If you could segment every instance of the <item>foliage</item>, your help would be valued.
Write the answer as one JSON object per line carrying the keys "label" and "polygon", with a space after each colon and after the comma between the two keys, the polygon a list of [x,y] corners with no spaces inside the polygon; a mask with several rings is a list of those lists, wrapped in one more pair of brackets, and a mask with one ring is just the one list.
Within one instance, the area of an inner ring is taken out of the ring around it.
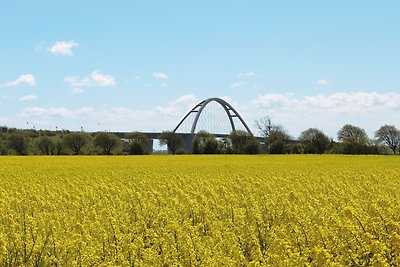
{"label": "foliage", "polygon": [[178,149],[183,147],[184,143],[183,139],[181,135],[174,132],[168,131],[163,131],[159,136],[160,145],[167,145],[168,149],[173,153],[171,154],[175,154],[177,150]]}
{"label": "foliage", "polygon": [[367,144],[369,140],[365,130],[359,127],[348,124],[345,124],[338,132],[338,140],[344,143],[351,144],[356,144],[363,145]]}
{"label": "foliage", "polygon": [[272,154],[285,154],[285,145],[284,141],[280,140],[274,140],[269,146],[269,153]]}
{"label": "foliage", "polygon": [[[81,154],[91,155],[98,154],[145,154],[152,153],[149,149],[150,140],[143,133],[137,132],[127,133],[124,137],[123,146],[118,138],[118,146],[109,152],[98,147],[95,143],[94,133],[92,134],[81,132],[71,132],[67,130],[50,131],[48,130],[20,129],[0,127],[0,155],[25,155],[48,154],[56,155]],[[243,131],[239,131],[234,135],[222,138],[217,138],[217,142],[211,141],[207,146],[207,153],[234,154],[234,153],[247,154],[252,154],[259,153],[262,148],[262,153],[281,154],[288,153],[292,154],[303,153],[320,153],[324,149],[319,150],[313,145],[311,141],[306,141],[300,136],[299,141],[293,140],[282,126],[277,126],[266,120],[265,125],[269,126],[268,137],[260,145],[257,139]],[[342,128],[348,136],[343,135],[339,143],[331,140],[328,145],[328,149],[323,153],[340,154],[389,154],[397,152],[399,146],[395,147],[397,143],[396,134],[389,135],[390,131],[385,131],[386,135],[382,135],[382,129],[392,128],[395,126],[382,126],[375,134],[376,140],[369,140],[363,129],[350,125]],[[176,139],[170,138],[169,141],[176,145],[175,152],[179,149],[184,149],[184,144],[182,136],[173,133]],[[354,127],[356,135],[361,132],[362,138],[352,138]],[[198,143],[194,142],[194,152],[200,153]],[[167,144],[167,139],[163,139],[160,143]],[[133,140],[142,144],[133,144]],[[166,137],[171,133],[167,132]],[[393,138],[391,142],[388,138]]]}
{"label": "foliage", "polygon": [[307,154],[311,153],[311,154],[315,153],[322,154],[329,148],[330,143],[330,139],[321,131],[315,128],[310,128],[302,132],[299,138],[300,143],[303,147],[303,152]]}
{"label": "foliage", "polygon": [[244,154],[255,154],[259,153],[259,143],[257,139],[251,134],[245,131],[237,130],[238,131],[233,131],[229,136],[230,141],[231,139],[233,153]]}
{"label": "foliage", "polygon": [[57,140],[59,141],[56,141],[55,146],[55,153],[56,155],[60,155],[64,154],[64,148],[63,144],[61,140]]}
{"label": "foliage", "polygon": [[143,145],[145,148],[149,142],[149,138],[143,133],[139,132],[131,132],[126,134],[126,138],[131,142],[135,142],[134,141],[144,144]]}
{"label": "foliage", "polygon": [[128,149],[128,154],[133,155],[144,155],[146,151],[143,143],[137,140],[135,140],[128,143],[129,151]]}
{"label": "foliage", "polygon": [[192,152],[194,154],[217,154],[220,152],[219,149],[219,144],[217,140],[214,135],[205,131],[201,131],[196,134],[196,135],[193,141],[193,145]]}
{"label": "foliage", "polygon": [[176,154],[177,155],[183,155],[188,154],[184,149],[180,148],[181,149],[177,149]]}
{"label": "foliage", "polygon": [[17,155],[23,155],[27,153],[28,144],[25,136],[21,134],[17,133],[12,133],[8,138],[8,148],[13,149]]}
{"label": "foliage", "polygon": [[252,136],[247,140],[245,148],[245,154],[259,154],[260,152],[260,144],[258,140],[253,136]]}
{"label": "foliage", "polygon": [[270,154],[283,154],[291,151],[291,147],[290,149],[289,143],[292,139],[288,133],[282,125],[273,124],[271,119],[268,116],[256,121],[256,126],[265,139],[265,143]]}
{"label": "foliage", "polygon": [[193,156],[168,157],[162,156],[122,157],[2,157],[0,181],[0,262],[5,266],[270,266],[400,266],[400,230],[399,175],[400,163],[396,157],[319,155],[257,156]]}
{"label": "foliage", "polygon": [[73,132],[66,134],[64,137],[64,142],[65,146],[69,148],[77,155],[79,154],[81,150],[88,142],[88,137],[86,134],[78,132]]}
{"label": "foliage", "polygon": [[218,142],[219,142],[219,147],[221,155],[222,154],[233,154],[232,142],[231,141],[229,137],[223,137],[225,138],[221,138]]}
{"label": "foliage", "polygon": [[53,141],[49,136],[42,136],[37,139],[36,144],[41,153],[45,155],[50,155],[55,153],[56,144]]}
{"label": "foliage", "polygon": [[107,155],[111,155],[113,150],[121,146],[121,141],[119,137],[112,133],[108,132],[99,132],[95,134],[94,140],[94,144],[102,149],[102,154]]}
{"label": "foliage", "polygon": [[339,153],[348,154],[374,154],[374,147],[370,143],[369,139],[364,129],[349,124],[345,124],[338,132],[338,139],[342,144],[342,151]]}
{"label": "foliage", "polygon": [[391,125],[385,125],[379,128],[375,133],[375,137],[381,142],[385,144],[392,150],[395,155],[396,151],[400,144],[400,132],[395,126]]}

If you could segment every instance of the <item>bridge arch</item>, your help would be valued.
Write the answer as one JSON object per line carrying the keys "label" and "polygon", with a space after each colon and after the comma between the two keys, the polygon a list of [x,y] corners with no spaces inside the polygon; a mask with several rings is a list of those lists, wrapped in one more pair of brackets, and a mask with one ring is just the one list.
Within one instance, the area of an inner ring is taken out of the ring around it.
{"label": "bridge arch", "polygon": [[232,131],[236,131],[235,123],[234,122],[234,118],[238,118],[248,132],[248,133],[252,134],[252,132],[238,112],[226,101],[220,98],[213,97],[215,98],[209,98],[202,101],[192,108],[183,118],[178,124],[173,131],[176,132],[182,124],[192,113],[196,113],[196,115],[192,124],[190,134],[193,136],[195,132],[199,118],[205,107],[212,102],[215,102],[221,105],[225,111],[229,120]]}

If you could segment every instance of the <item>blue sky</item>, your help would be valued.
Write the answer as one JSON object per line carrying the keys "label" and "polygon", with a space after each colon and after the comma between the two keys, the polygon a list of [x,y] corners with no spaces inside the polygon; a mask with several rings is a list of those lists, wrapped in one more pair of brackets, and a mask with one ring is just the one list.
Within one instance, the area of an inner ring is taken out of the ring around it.
{"label": "blue sky", "polygon": [[393,124],[400,128],[400,94],[398,82],[400,75],[400,1],[394,1],[206,1],[150,1],[45,1],[0,0],[0,35],[0,125],[21,128],[80,130],[81,126],[88,131],[108,130],[113,131],[148,131],[171,130],[194,104],[208,97],[221,97],[229,101],[239,112],[253,130],[255,120],[269,115],[276,124],[282,124],[294,138],[311,126],[319,128],[335,139],[338,130],[347,122],[364,128],[370,136],[383,124]]}

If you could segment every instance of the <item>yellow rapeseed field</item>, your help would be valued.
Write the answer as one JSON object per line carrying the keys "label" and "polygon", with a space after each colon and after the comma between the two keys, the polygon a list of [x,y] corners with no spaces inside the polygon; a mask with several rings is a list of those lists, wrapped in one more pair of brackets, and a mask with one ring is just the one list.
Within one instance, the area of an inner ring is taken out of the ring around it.
{"label": "yellow rapeseed field", "polygon": [[216,155],[208,156],[65,156],[0,157],[0,266],[183,266],[400,266],[400,157],[390,156],[283,155],[241,156]]}

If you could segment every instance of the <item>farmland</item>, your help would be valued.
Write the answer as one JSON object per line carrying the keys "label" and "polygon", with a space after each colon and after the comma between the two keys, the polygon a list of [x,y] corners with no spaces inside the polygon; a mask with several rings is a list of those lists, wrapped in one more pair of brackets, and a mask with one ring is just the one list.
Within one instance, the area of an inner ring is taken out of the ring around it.
{"label": "farmland", "polygon": [[265,266],[327,266],[355,265],[400,266],[400,159],[394,156],[283,155],[279,156],[195,156],[118,156],[0,157],[0,266],[36,265],[79,266],[107,266],[111,265],[134,266],[238,266],[244,265]]}

